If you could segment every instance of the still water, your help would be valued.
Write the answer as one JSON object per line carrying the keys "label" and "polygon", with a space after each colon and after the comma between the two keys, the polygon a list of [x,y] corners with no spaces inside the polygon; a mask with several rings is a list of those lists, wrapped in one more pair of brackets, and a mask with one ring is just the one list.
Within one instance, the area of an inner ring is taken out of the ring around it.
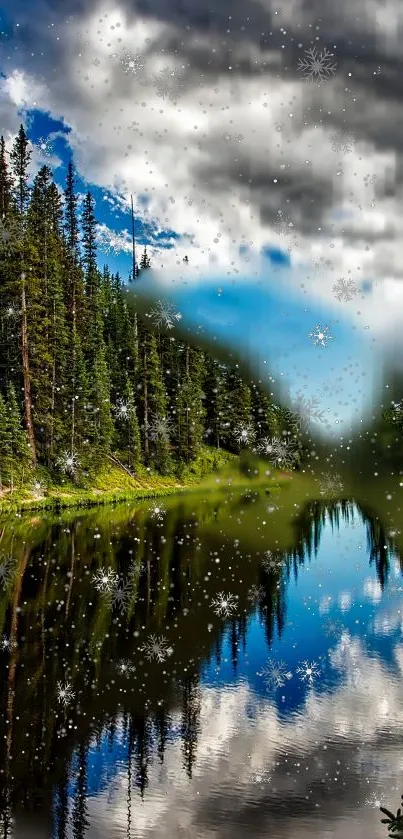
{"label": "still water", "polygon": [[71,514],[18,517],[1,525],[0,560],[1,715],[0,802],[2,839],[124,839],[286,839],[298,835],[299,839],[387,839],[387,829],[380,822],[379,803],[396,810],[403,785],[403,575],[392,531],[384,532],[378,520],[354,502],[290,504],[296,509],[291,525],[283,519],[281,495],[273,500],[263,491],[235,492],[203,498],[196,495],[158,502]]}

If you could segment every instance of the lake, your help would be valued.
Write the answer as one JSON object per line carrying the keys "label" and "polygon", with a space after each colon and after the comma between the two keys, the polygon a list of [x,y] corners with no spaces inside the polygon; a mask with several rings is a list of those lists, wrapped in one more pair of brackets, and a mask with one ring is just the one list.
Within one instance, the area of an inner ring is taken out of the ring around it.
{"label": "lake", "polygon": [[299,839],[387,839],[387,829],[380,822],[379,804],[396,811],[402,790],[403,676],[403,576],[393,528],[385,532],[378,518],[355,501],[296,500],[289,491],[235,490],[179,496],[145,503],[54,514],[17,515],[0,525],[0,654],[2,659],[0,789],[1,836],[22,839],[239,839],[285,839],[298,835]]}

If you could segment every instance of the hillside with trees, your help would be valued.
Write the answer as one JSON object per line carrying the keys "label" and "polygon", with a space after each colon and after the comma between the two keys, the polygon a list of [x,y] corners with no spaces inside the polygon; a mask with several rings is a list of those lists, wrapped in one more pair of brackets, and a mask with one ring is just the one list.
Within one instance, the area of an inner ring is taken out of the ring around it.
{"label": "hillside with trees", "polygon": [[[106,266],[100,271],[97,256],[97,225],[93,195],[87,191],[79,209],[74,166],[69,162],[64,191],[55,184],[50,167],[43,165],[32,180],[29,175],[31,147],[23,125],[9,152],[2,137],[0,145],[0,489],[3,493],[33,482],[39,475],[50,475],[55,482],[69,481],[79,485],[108,461],[132,474],[180,475],[184,467],[198,458],[205,447],[237,453],[245,446],[252,446],[275,465],[284,467],[296,462],[299,454],[294,417],[273,403],[259,383],[246,383],[237,371],[211,357],[203,350],[180,340],[168,329],[162,329],[158,318],[140,316],[128,304],[126,283]],[[131,283],[151,267],[146,246],[138,270]]]}

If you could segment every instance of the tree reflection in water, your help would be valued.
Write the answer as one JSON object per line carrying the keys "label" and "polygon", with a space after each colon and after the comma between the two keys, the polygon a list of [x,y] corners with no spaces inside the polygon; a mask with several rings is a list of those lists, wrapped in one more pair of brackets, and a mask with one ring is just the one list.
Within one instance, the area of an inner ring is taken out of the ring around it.
{"label": "tree reflection in water", "polygon": [[[236,673],[239,651],[245,648],[248,616],[255,610],[259,615],[270,647],[275,632],[281,638],[285,624],[285,593],[288,579],[316,554],[326,520],[335,528],[358,519],[365,522],[370,562],[374,564],[382,590],[388,578],[391,553],[397,553],[393,540],[369,511],[350,502],[308,503],[295,521],[295,546],[276,553],[280,561],[271,568],[262,562],[263,553],[254,546],[248,550],[232,538],[231,521],[242,502],[234,497],[231,504],[224,500],[189,505],[179,503],[169,508],[163,522],[156,521],[144,510],[120,509],[36,520],[17,520],[3,531],[1,563],[10,555],[15,560],[14,573],[4,582],[0,602],[0,632],[7,641],[2,652],[4,677],[1,684],[0,801],[2,838],[12,837],[12,814],[32,814],[28,836],[35,836],[35,813],[51,824],[48,835],[60,839],[84,837],[88,826],[87,800],[91,773],[89,756],[95,742],[100,749],[106,735],[111,749],[120,746],[116,759],[127,768],[127,837],[131,836],[131,802],[134,788],[144,798],[149,782],[149,768],[156,753],[162,767],[167,744],[174,735],[181,737],[183,769],[190,779],[197,756],[200,721],[200,668],[214,658],[220,663],[224,634],[229,633],[232,667]],[[123,615],[94,587],[93,576],[101,568],[111,568],[124,579],[131,568],[131,600]],[[211,601],[223,589],[223,578],[231,578],[231,589],[238,602],[237,613],[223,620],[211,610]],[[149,635],[163,636],[173,653],[166,661],[147,660],[140,648]],[[59,702],[58,683],[71,685],[71,701]],[[400,815],[388,824],[393,836],[403,836]],[[176,730],[171,710],[181,707],[180,731]],[[259,597],[254,600],[247,594],[258,585]]]}

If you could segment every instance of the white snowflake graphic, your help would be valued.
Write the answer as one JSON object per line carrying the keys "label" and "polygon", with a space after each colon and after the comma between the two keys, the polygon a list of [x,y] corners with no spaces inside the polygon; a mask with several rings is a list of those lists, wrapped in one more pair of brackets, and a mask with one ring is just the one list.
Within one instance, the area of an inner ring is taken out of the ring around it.
{"label": "white snowflake graphic", "polygon": [[251,770],[250,779],[254,784],[261,785],[269,783],[272,779],[272,777],[264,768],[260,768],[255,770]]}
{"label": "white snowflake graphic", "polygon": [[223,136],[227,143],[228,142],[233,142],[242,143],[244,138],[242,134],[234,134],[236,135],[226,133]]}
{"label": "white snowflake graphic", "polygon": [[355,147],[355,140],[354,136],[348,133],[344,133],[343,131],[339,130],[338,132],[330,137],[332,150],[335,152],[347,154],[353,151]]}
{"label": "white snowflake graphic", "polygon": [[385,803],[385,795],[382,793],[373,792],[366,798],[365,803],[366,805],[378,809]]}
{"label": "white snowflake graphic", "polygon": [[299,60],[297,67],[303,74],[307,81],[320,85],[335,74],[337,64],[332,63],[333,54],[325,48],[321,51],[316,48],[311,48],[304,51],[306,57]]}
{"label": "white snowflake graphic", "polygon": [[337,473],[333,474],[329,473],[322,473],[321,477],[318,480],[319,490],[322,495],[331,495],[338,494],[343,491],[344,485],[340,475]]}
{"label": "white snowflake graphic", "polygon": [[325,414],[320,408],[319,400],[315,397],[306,397],[300,392],[298,392],[295,399],[294,404],[295,417],[301,431],[308,432],[310,431],[314,423],[321,423],[325,421]]}
{"label": "white snowflake graphic", "polygon": [[173,432],[173,421],[168,417],[155,415],[148,427],[150,439],[155,440],[161,440],[168,442]]}
{"label": "white snowflake graphic", "polygon": [[66,474],[74,475],[79,467],[79,462],[76,455],[65,450],[60,457],[56,461],[57,465],[62,472]]}
{"label": "white snowflake graphic", "polygon": [[51,158],[53,151],[52,141],[48,138],[44,137],[40,137],[35,144],[36,149],[38,150],[40,154],[44,157]]}
{"label": "white snowflake graphic", "polygon": [[143,76],[147,67],[146,57],[126,51],[119,57],[119,62],[123,69],[126,75],[132,74],[138,78]]}
{"label": "white snowflake graphic", "polygon": [[260,441],[257,446],[258,450],[270,460],[270,462],[279,467],[286,468],[295,464],[297,453],[295,444],[291,441],[274,437],[272,438],[265,438]]}
{"label": "white snowflake graphic", "polygon": [[286,665],[282,660],[277,662],[270,658],[265,666],[257,675],[263,677],[268,687],[283,687],[287,681],[291,680],[293,675]]}
{"label": "white snowflake graphic", "polygon": [[0,648],[4,651],[8,652],[12,650],[12,649],[16,649],[18,646],[17,642],[15,640],[11,640],[8,636],[4,635],[3,635],[0,641]]}
{"label": "white snowflake graphic", "polygon": [[271,573],[279,570],[285,566],[285,561],[279,556],[268,550],[266,552],[261,564],[264,569],[267,573]]}
{"label": "white snowflake graphic", "polygon": [[131,246],[130,239],[126,230],[119,233],[111,230],[104,225],[97,225],[96,232],[96,241],[101,250],[107,255],[118,255],[123,252],[127,252]]}
{"label": "white snowflake graphic", "polygon": [[330,327],[317,325],[309,334],[309,337],[312,341],[315,346],[319,346],[323,348],[327,347],[329,343],[333,338],[332,334],[330,332]]}
{"label": "white snowflake graphic", "polygon": [[297,667],[297,671],[302,681],[312,684],[315,678],[319,676],[321,672],[319,666],[316,662],[309,662],[305,660]]}
{"label": "white snowflake graphic", "polygon": [[342,623],[336,619],[327,619],[323,625],[324,632],[326,636],[331,637],[340,638],[343,632],[344,627]]}
{"label": "white snowflake graphic", "polygon": [[165,508],[161,505],[154,505],[150,508],[149,512],[152,517],[158,521],[162,521],[164,517],[166,512]]}
{"label": "white snowflake graphic", "polygon": [[130,404],[126,400],[119,398],[114,410],[116,417],[124,421],[128,421],[130,417],[131,408]]}
{"label": "white snowflake graphic", "polygon": [[75,698],[75,694],[70,683],[69,682],[63,683],[59,681],[57,684],[57,697],[59,702],[65,706],[66,706]]}
{"label": "white snowflake graphic", "polygon": [[119,576],[113,569],[109,568],[101,568],[93,575],[92,580],[97,590],[104,593],[111,593],[115,587],[119,585]]}
{"label": "white snowflake graphic", "polygon": [[127,677],[131,675],[136,671],[136,667],[129,661],[125,659],[121,659],[116,665],[116,668],[120,675]]}
{"label": "white snowflake graphic", "polygon": [[257,603],[261,602],[264,598],[266,593],[264,588],[262,585],[258,585],[254,584],[250,588],[247,595],[248,599],[252,602]]}
{"label": "white snowflake graphic", "polygon": [[173,652],[173,648],[169,646],[167,639],[163,636],[150,635],[146,641],[139,649],[144,652],[148,660],[155,660],[159,662],[165,661]]}
{"label": "white snowflake graphic", "polygon": [[162,68],[158,74],[154,76],[154,84],[157,95],[163,99],[168,99],[175,104],[181,94],[186,88],[187,81],[186,68],[182,66],[178,68],[174,68],[166,66]]}
{"label": "white snowflake graphic", "polygon": [[177,311],[174,305],[162,300],[158,300],[156,306],[151,311],[149,315],[152,319],[157,328],[164,327],[171,330],[175,325],[175,321],[179,322],[182,317],[181,313]]}
{"label": "white snowflake graphic", "polygon": [[130,606],[133,589],[133,584],[130,578],[121,581],[118,576],[116,581],[115,581],[110,589],[106,590],[106,597],[112,608],[119,610],[122,614],[126,612]]}
{"label": "white snowflake graphic", "polygon": [[5,590],[9,584],[12,579],[15,569],[16,565],[16,559],[10,556],[4,559],[3,557],[0,566],[0,584]]}
{"label": "white snowflake graphic", "polygon": [[234,595],[221,592],[212,600],[211,605],[215,613],[220,616],[227,617],[233,614],[237,609],[237,599]]}
{"label": "white snowflake graphic", "polygon": [[294,231],[294,225],[289,215],[284,214],[283,210],[277,210],[277,218],[275,224],[276,232],[281,236],[287,237],[291,235]]}
{"label": "white snowflake graphic", "polygon": [[239,445],[248,445],[253,441],[255,434],[253,427],[250,423],[246,425],[238,425],[234,430],[234,436]]}
{"label": "white snowflake graphic", "polygon": [[340,278],[337,282],[333,287],[334,296],[340,301],[346,302],[350,302],[354,297],[357,293],[357,287],[355,283],[350,279]]}

